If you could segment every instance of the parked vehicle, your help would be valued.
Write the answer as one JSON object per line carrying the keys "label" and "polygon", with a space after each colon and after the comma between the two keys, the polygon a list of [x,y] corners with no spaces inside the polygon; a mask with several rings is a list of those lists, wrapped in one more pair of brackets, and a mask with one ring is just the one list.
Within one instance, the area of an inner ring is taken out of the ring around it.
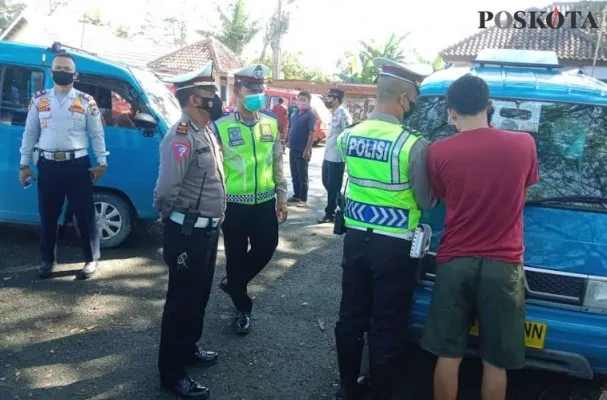
{"label": "parked vehicle", "polygon": [[[101,234],[101,247],[114,247],[122,243],[129,235],[135,222],[139,219],[155,220],[158,216],[151,203],[159,164],[159,145],[168,128],[181,117],[181,112],[178,102],[165,85],[151,72],[121,65],[75,49],[72,54],[75,58],[79,75],[74,87],[95,97],[103,116],[106,144],[109,152],[107,173],[94,187],[94,197]],[[0,41],[0,74],[3,78],[0,99],[0,169],[0,222],[39,224],[38,201],[36,185],[26,191],[20,186],[17,176],[20,155],[19,150],[30,99],[36,91],[52,88],[53,84],[50,73],[51,62],[61,45],[55,44],[50,48]],[[136,110],[133,120],[134,127],[119,127],[116,120],[117,111],[123,111]],[[72,221],[67,201],[59,222],[63,224]]]}
{"label": "parked vehicle", "polygon": [[[492,123],[499,128],[529,132],[536,139],[541,181],[529,189],[524,215],[525,264],[527,297],[525,342],[527,347],[527,366],[564,373],[575,377],[591,379],[598,374],[607,374],[607,245],[607,84],[582,74],[560,73],[556,53],[514,50],[508,51],[491,50],[479,55],[473,67],[451,68],[433,74],[422,83],[416,109],[407,124],[424,134],[432,143],[455,133],[454,127],[447,123],[445,94],[449,84],[464,74],[471,73],[482,78],[488,83],[495,108]],[[436,266],[435,254],[443,228],[445,208],[440,204],[436,209],[424,214],[424,220],[432,226],[434,233],[430,254],[424,259],[420,285],[415,294],[411,317],[413,338],[419,338],[428,312]],[[477,324],[471,328],[471,352],[476,347]]]}
{"label": "parked vehicle", "polygon": [[[321,143],[326,140],[327,135],[331,119],[331,113],[325,106],[320,96],[313,94],[312,97],[311,106],[317,117],[316,127],[314,134],[314,144],[316,145]],[[273,106],[277,104],[280,97],[284,98],[285,100],[284,104],[287,108],[295,104],[297,96],[299,92],[291,90],[269,88],[264,91],[265,99],[264,108],[271,111]],[[233,94],[226,110],[229,111],[233,111],[235,106],[235,97]]]}

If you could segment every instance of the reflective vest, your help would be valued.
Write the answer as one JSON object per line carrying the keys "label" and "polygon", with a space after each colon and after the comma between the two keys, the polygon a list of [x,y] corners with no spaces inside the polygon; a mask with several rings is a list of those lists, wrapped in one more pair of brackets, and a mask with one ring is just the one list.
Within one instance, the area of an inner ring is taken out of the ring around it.
{"label": "reflective vest", "polygon": [[275,197],[275,184],[273,178],[273,147],[279,135],[278,124],[276,118],[260,112],[258,121],[251,127],[244,124],[238,112],[234,112],[226,115],[215,122],[218,135],[220,139],[223,152],[223,162],[226,181],[226,198],[227,202],[246,204],[257,204],[269,201]]}
{"label": "reflective vest", "polygon": [[391,233],[402,233],[415,229],[420,222],[421,212],[416,203],[408,177],[409,155],[411,148],[421,136],[400,125],[378,120],[366,120],[344,131],[339,137],[340,149],[346,162],[348,173],[348,182],[344,214],[347,226],[372,229]]}

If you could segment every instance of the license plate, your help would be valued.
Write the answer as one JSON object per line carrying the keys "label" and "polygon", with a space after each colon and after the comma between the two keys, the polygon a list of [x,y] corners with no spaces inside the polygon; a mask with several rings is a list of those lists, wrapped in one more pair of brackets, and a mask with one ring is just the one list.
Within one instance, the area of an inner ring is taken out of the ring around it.
{"label": "license plate", "polygon": [[[539,349],[543,349],[547,333],[548,325],[546,324],[533,321],[525,321],[525,346],[530,348]],[[469,334],[473,336],[478,336],[479,332],[479,323],[477,319],[474,324],[471,328]]]}

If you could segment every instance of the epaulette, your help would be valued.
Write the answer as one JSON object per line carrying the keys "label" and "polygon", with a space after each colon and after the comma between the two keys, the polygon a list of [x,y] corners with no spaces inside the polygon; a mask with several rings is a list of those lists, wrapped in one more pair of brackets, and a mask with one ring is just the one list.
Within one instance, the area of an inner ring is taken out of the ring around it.
{"label": "epaulette", "polygon": [[188,124],[184,122],[180,122],[182,123],[179,123],[175,131],[177,135],[178,134],[184,135],[188,133],[189,127],[188,129]]}
{"label": "epaulette", "polygon": [[271,117],[275,119],[279,119],[278,118],[274,113],[269,110],[262,109],[262,110],[258,111],[261,113]]}
{"label": "epaulette", "polygon": [[43,90],[35,92],[34,96],[32,97],[35,99],[36,99],[45,95],[48,93],[46,90]]}

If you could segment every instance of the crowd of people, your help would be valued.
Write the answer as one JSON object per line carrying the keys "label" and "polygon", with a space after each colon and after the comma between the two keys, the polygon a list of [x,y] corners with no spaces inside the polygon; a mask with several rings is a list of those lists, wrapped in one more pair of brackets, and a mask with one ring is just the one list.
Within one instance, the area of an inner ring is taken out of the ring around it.
{"label": "crowd of people", "polygon": [[[413,111],[424,73],[386,59],[374,60],[381,72],[377,81],[377,104],[366,120],[354,124],[343,104],[345,93],[334,87],[323,98],[333,116],[323,158],[322,177],[328,200],[320,223],[335,223],[335,233],[344,233],[342,293],[335,333],[340,379],[337,400],[362,399],[364,394],[359,383],[365,332],[368,336],[371,398],[390,400],[405,356],[404,343],[420,255],[411,246],[420,231],[422,212],[445,202],[446,220],[437,256],[438,266],[432,302],[421,346],[438,357],[434,379],[434,395],[436,400],[456,400],[459,368],[465,350],[468,332],[477,315],[480,322],[480,355],[484,363],[482,390],[484,400],[505,399],[507,370],[524,366],[524,291],[522,213],[527,188],[539,180],[535,142],[529,134],[493,129],[489,123],[492,107],[487,84],[477,76],[465,75],[451,84],[446,96],[450,122],[460,133],[432,144],[402,123]],[[236,110],[224,114],[215,83],[212,62],[201,70],[172,79],[183,115],[164,137],[160,147],[160,165],[153,201],[163,227],[163,257],[170,275],[162,319],[158,363],[162,388],[184,397],[209,398],[210,389],[188,377],[187,366],[216,363],[218,353],[198,347],[215,271],[219,236],[223,233],[226,256],[226,274],[219,288],[229,296],[236,310],[232,326],[237,335],[250,333],[253,304],[247,285],[268,265],[278,245],[279,225],[288,218],[288,202],[306,208],[308,197],[308,164],[311,158],[316,115],[310,110],[311,93],[301,92],[297,98],[297,110],[263,111],[265,83],[269,70],[265,65],[250,65],[235,73]],[[100,112],[92,97],[73,88],[77,72],[73,56],[60,52],[52,61],[53,90],[37,92],[31,102],[21,149],[20,182],[27,187],[35,177],[29,164],[37,164],[41,223],[41,278],[51,278],[55,262],[57,219],[66,195],[76,213],[86,262],[78,277],[86,280],[95,273],[100,255],[92,193],[92,184],[101,178],[108,165]],[[283,168],[284,146],[288,147],[294,193],[289,198]],[[92,168],[88,155],[89,135],[99,165]]]}

